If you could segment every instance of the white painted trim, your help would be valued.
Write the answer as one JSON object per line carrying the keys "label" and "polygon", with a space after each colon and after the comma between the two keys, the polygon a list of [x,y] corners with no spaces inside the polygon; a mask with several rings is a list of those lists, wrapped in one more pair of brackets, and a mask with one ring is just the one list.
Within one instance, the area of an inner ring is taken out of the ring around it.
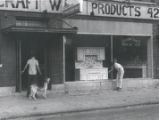
{"label": "white painted trim", "polygon": [[153,36],[152,35],[150,39],[151,43],[151,58],[152,64],[151,62],[152,66],[152,78],[154,78],[154,51],[153,47],[154,49],[153,42],[154,44],[153,40]]}
{"label": "white painted trim", "polygon": [[3,66],[3,64],[0,64],[0,68],[4,67]]}
{"label": "white painted trim", "polygon": [[67,48],[65,47],[66,41],[67,39],[65,35],[63,35],[62,45],[63,47],[63,83],[65,83],[66,79],[66,73],[65,75],[66,71],[65,69],[66,65],[65,61],[66,55],[65,53],[67,51],[65,49]]}
{"label": "white painted trim", "polygon": [[[102,33],[97,33],[83,32],[77,32],[78,35],[106,35],[111,36],[109,35],[116,36],[132,36],[130,33],[130,35],[126,35],[116,34]],[[142,36],[146,37],[150,37],[151,35],[146,34],[148,35],[142,34],[137,34],[133,35],[134,36],[141,36],[142,38]]]}

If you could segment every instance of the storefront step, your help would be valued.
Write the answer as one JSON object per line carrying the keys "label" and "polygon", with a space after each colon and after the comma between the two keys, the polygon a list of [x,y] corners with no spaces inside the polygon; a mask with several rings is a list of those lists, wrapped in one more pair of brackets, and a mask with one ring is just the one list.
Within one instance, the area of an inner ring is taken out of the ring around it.
{"label": "storefront step", "polygon": [[[67,94],[74,95],[91,94],[97,94],[101,92],[101,91],[108,90],[113,90],[115,87],[115,80],[98,80],[94,81],[82,81],[70,82],[66,82],[65,85],[65,93]],[[123,82],[123,88],[124,90],[129,89],[129,90],[132,89],[137,89],[144,88],[155,87],[159,86],[159,80],[157,79],[124,79]]]}
{"label": "storefront step", "polygon": [[[115,80],[96,80],[92,81],[80,81],[70,82],[66,82],[63,84],[53,84],[51,90],[48,90],[48,94],[51,95],[56,94],[62,95],[60,94],[78,95],[93,94],[97,94],[103,91],[113,90],[115,87]],[[140,79],[124,79],[123,82],[123,90],[139,89],[146,88],[159,87],[159,79],[142,79],[138,78]],[[8,96],[13,95],[21,95],[26,94],[26,91],[24,91],[20,93],[15,92],[15,87],[0,87],[0,97]]]}
{"label": "storefront step", "polygon": [[15,92],[16,88],[14,87],[0,87],[0,97],[9,96],[11,95],[15,95]]}

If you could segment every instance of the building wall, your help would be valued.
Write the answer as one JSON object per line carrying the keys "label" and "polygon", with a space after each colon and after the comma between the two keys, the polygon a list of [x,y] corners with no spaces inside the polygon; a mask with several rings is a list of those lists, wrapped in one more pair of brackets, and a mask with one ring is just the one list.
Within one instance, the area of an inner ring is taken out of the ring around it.
{"label": "building wall", "polygon": [[53,84],[63,83],[63,78],[64,80],[63,76],[64,78],[63,74],[64,70],[63,72],[63,48],[62,41],[62,37],[58,36],[60,37],[53,38],[53,39],[48,41],[49,46],[50,50],[49,51],[49,59],[50,57],[49,61],[50,65],[49,64],[50,70],[50,76],[52,80]]}
{"label": "building wall", "polygon": [[[159,77],[159,73],[158,75],[159,71],[159,52],[158,54],[159,48],[159,38],[158,34],[159,30],[158,23],[154,22],[153,29],[153,41],[154,39],[153,48],[154,48],[153,51],[154,55],[153,53],[154,65],[154,78],[158,79]],[[156,2],[154,3],[158,3],[156,4],[159,5],[159,1],[157,0],[152,0]]]}
{"label": "building wall", "polygon": [[[158,23],[155,22],[153,26],[153,40],[154,38],[153,49],[154,47],[153,51],[154,55],[153,53],[154,65],[154,78],[158,79],[159,77],[159,73],[158,75],[159,71],[159,51],[158,53],[159,49],[159,33],[158,35],[159,31],[159,28]],[[158,0],[153,0],[158,4],[159,6],[159,1]]]}
{"label": "building wall", "polygon": [[[76,19],[68,20],[69,19],[65,20],[73,26],[79,27],[79,34],[91,34],[89,33],[100,34],[105,35],[105,34],[109,35],[113,35],[114,29],[116,30],[116,35],[136,35],[136,33],[138,33],[137,35],[142,36],[146,35],[147,36],[151,36],[151,30],[146,28],[151,28],[151,23],[145,24],[147,23],[143,23],[127,22],[127,25],[123,25],[125,24],[124,22],[120,22],[116,20],[115,22],[103,20],[95,19],[91,20],[81,19]],[[0,55],[3,66],[0,70],[0,86],[14,86],[16,83],[16,44],[14,38],[13,40],[11,34],[4,34],[0,33],[0,51],[1,49]],[[54,85],[55,84],[59,83],[63,83],[64,77],[64,73],[63,66],[64,68],[63,59],[63,54],[64,56],[63,47],[63,42],[62,35],[60,35],[56,38],[48,40],[49,48],[49,54],[50,60],[49,58],[50,64],[50,75],[53,80]],[[154,36],[154,66],[159,66],[159,56],[158,52],[159,48],[158,46],[159,44],[157,36]],[[26,13],[24,16],[23,12],[18,12],[16,15],[16,12],[7,12],[11,15],[15,15],[29,17],[29,16],[34,17],[38,17],[42,15],[38,14],[40,13],[36,14],[30,13],[32,14]],[[159,77],[158,73],[159,71],[159,67],[154,67],[154,76],[155,78]],[[51,26],[55,26],[58,25],[53,23],[55,23],[54,21],[50,21]],[[138,32],[136,32],[136,28],[132,30],[134,31],[128,31],[130,27],[134,28],[136,27]],[[125,27],[122,32],[121,30],[121,25],[122,27],[124,26]],[[2,15],[4,15],[3,17],[6,17],[5,16],[4,12]],[[112,28],[111,31],[107,28]],[[144,29],[143,33],[140,31]],[[50,18],[54,20],[54,17]],[[153,30],[156,31],[156,29]],[[103,32],[100,31],[102,30]]]}
{"label": "building wall", "polygon": [[[155,23],[154,26],[154,31],[153,29],[154,33],[154,78],[159,78],[159,73],[158,75],[159,71],[159,51],[158,53],[159,49],[159,28],[158,23]],[[159,1],[158,0],[153,0],[155,1],[159,6]]]}
{"label": "building wall", "polygon": [[0,51],[1,62],[3,66],[4,67],[0,68],[0,87],[9,86],[15,86],[16,82],[16,45],[15,41],[10,34],[4,34],[0,33],[0,45],[1,49],[0,47],[1,53]]}
{"label": "building wall", "polygon": [[[38,13],[26,13],[25,16],[23,12],[7,12],[9,11],[2,12],[0,11],[1,18],[0,19],[0,62],[2,62],[3,66],[4,67],[0,68],[0,87],[15,86],[16,86],[16,82],[18,77],[16,75],[18,64],[17,66],[16,59],[17,59],[16,56],[17,56],[16,52],[16,39],[18,34],[22,34],[17,32],[16,33],[15,35],[13,32],[7,33],[2,32],[1,27],[7,26],[6,25],[12,23],[15,22],[6,18],[12,18],[17,16],[21,16],[21,18],[33,18],[36,20],[35,18],[39,18],[38,19],[43,15],[41,15]],[[63,83],[64,78],[63,73],[64,73],[63,68],[63,49],[62,34],[60,35],[58,35],[55,33],[51,34],[47,34],[49,35],[43,34],[40,35],[43,36],[47,36],[46,38],[47,40],[46,41],[49,47],[49,53],[48,58],[49,56],[49,62],[50,62],[48,66],[50,67],[49,75],[52,79],[53,84]],[[58,28],[61,23],[57,25],[57,21],[55,21],[54,17],[50,19],[48,28],[49,27],[51,27]],[[5,25],[3,24],[1,20],[3,20],[6,19],[5,24],[7,24]]]}
{"label": "building wall", "polygon": [[116,21],[119,19],[111,19],[111,22],[110,20],[108,21],[105,17],[105,21],[104,19],[100,20],[94,19],[98,17],[91,17],[88,19],[89,18],[77,19],[67,19],[66,21],[70,24],[77,27],[78,29],[78,34],[88,34],[105,35],[122,35],[139,36],[151,36],[152,34],[152,24],[150,23],[145,23],[142,21],[135,22],[129,21],[124,21],[124,18],[123,21]]}
{"label": "building wall", "polygon": [[153,26],[153,41],[154,39],[153,46],[153,52],[154,66],[154,78],[159,78],[159,73],[158,75],[159,71],[159,51],[158,53],[159,49],[159,39],[158,32],[159,32],[158,28],[158,24],[156,22]]}

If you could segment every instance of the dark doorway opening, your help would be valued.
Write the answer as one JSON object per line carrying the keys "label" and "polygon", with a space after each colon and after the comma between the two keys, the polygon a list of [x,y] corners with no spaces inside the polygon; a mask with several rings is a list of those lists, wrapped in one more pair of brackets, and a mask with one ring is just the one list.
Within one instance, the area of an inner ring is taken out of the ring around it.
{"label": "dark doorway opening", "polygon": [[[21,41],[21,62],[22,66],[21,64],[22,69],[24,68],[25,64],[26,64],[28,59],[30,58],[31,54],[34,54],[36,58],[39,62],[39,65],[42,73],[41,77],[39,74],[38,77],[38,85],[41,86],[42,86],[44,80],[43,78],[45,77],[48,70],[47,65],[47,58],[48,60],[47,56],[46,47],[47,49],[46,44],[46,38],[45,38],[42,36],[38,34],[27,34],[27,37],[26,35],[22,35],[26,37],[25,38],[23,37]],[[29,72],[26,70],[22,75],[22,90],[26,90],[27,86],[28,78],[27,74]]]}

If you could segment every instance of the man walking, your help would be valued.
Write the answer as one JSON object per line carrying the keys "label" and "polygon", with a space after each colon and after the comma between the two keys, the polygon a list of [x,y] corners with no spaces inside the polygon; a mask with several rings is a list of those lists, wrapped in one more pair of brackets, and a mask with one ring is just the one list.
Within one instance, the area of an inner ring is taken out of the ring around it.
{"label": "man walking", "polygon": [[25,71],[28,67],[28,77],[27,92],[27,97],[29,97],[30,91],[30,85],[33,84],[37,84],[37,77],[38,71],[41,76],[41,73],[38,60],[37,60],[33,54],[31,57],[27,62],[22,72],[26,72]]}

